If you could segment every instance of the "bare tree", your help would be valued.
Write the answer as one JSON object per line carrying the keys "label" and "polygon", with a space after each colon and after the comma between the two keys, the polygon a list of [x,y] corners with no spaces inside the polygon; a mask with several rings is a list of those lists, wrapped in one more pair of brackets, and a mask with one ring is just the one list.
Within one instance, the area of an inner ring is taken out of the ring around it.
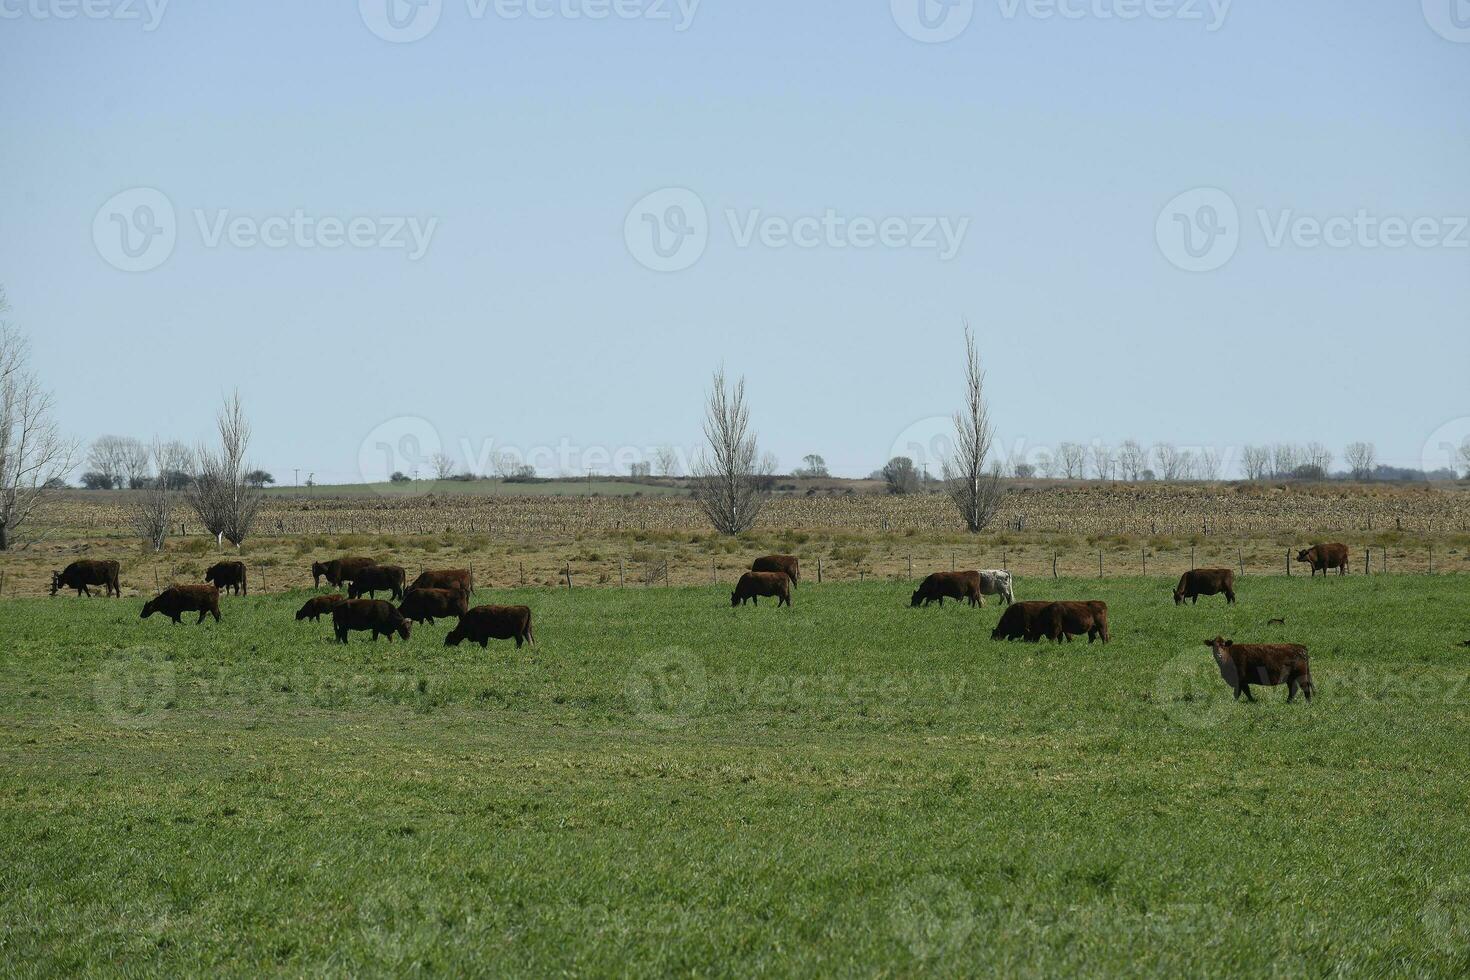
{"label": "bare tree", "polygon": [[1465,471],[1465,475],[1466,479],[1470,479],[1470,436],[1467,436],[1459,448],[1459,456],[1460,462]]}
{"label": "bare tree", "polygon": [[1118,467],[1123,479],[1129,482],[1136,482],[1140,480],[1147,465],[1147,455],[1142,446],[1136,440],[1130,439],[1125,441],[1119,449],[1118,458]]}
{"label": "bare tree", "polygon": [[1071,442],[1063,442],[1058,447],[1057,458],[1057,465],[1063,478],[1072,480],[1083,479],[1085,474],[1087,455],[1085,447],[1077,443]]}
{"label": "bare tree", "polygon": [[1218,450],[1211,448],[1205,448],[1197,455],[1195,462],[1195,471],[1198,479],[1213,482],[1219,479],[1222,468],[1222,458]]}
{"label": "bare tree", "polygon": [[986,469],[994,435],[984,394],[985,375],[971,329],[967,322],[964,329],[966,352],[966,399],[963,409],[955,414],[955,449],[952,457],[944,461],[944,473],[949,494],[959,510],[968,531],[975,533],[985,530],[993,520],[1003,495],[999,464]]}
{"label": "bare tree", "polygon": [[1301,462],[1302,454],[1297,446],[1287,443],[1280,443],[1271,447],[1271,473],[1274,478],[1289,478],[1294,474]]}
{"label": "bare tree", "polygon": [[[52,396],[43,390],[28,364],[29,345],[23,335],[8,322],[0,318],[0,551],[9,550],[13,543],[25,540],[25,526],[49,493],[63,483],[65,475],[72,469],[78,446],[61,436],[54,419]],[[9,310],[4,291],[0,286],[0,317]]]}
{"label": "bare tree", "polygon": [[1242,467],[1244,475],[1247,480],[1257,481],[1265,478],[1270,470],[1271,462],[1271,452],[1269,448],[1264,446],[1245,446],[1242,451]]}
{"label": "bare tree", "polygon": [[440,452],[433,455],[430,461],[433,468],[436,480],[443,481],[451,479],[454,475],[455,467],[453,458],[446,453]]}
{"label": "bare tree", "polygon": [[658,448],[655,453],[655,468],[659,476],[663,478],[678,477],[680,468],[678,454],[672,446],[665,445]]}
{"label": "bare tree", "polygon": [[1349,444],[1345,449],[1344,458],[1351,472],[1353,479],[1360,481],[1368,481],[1372,479],[1374,468],[1376,464],[1376,448],[1373,443],[1360,441]]}
{"label": "bare tree", "polygon": [[91,471],[103,478],[100,484],[112,489],[123,489],[127,487],[128,450],[127,444],[128,440],[123,437],[114,435],[103,435],[94,440],[88,452],[86,465]]}
{"label": "bare tree", "polygon": [[162,443],[156,438],[149,455],[154,473],[151,478],[145,478],[141,484],[141,490],[134,498],[131,504],[131,522],[136,532],[155,551],[161,550],[172,526],[177,488],[171,486],[167,466],[168,456]]}
{"label": "bare tree", "polygon": [[201,446],[197,452],[192,482],[187,489],[188,501],[206,529],[217,536],[222,536],[238,547],[251,532],[262,498],[261,489],[251,486],[247,478],[250,471],[246,458],[251,432],[237,391],[226,403],[217,418],[221,446],[217,452]]}
{"label": "bare tree", "polygon": [[1164,481],[1178,481],[1184,477],[1185,459],[1176,446],[1171,443],[1157,443],[1153,448],[1153,456],[1158,478]]}
{"label": "bare tree", "polygon": [[1306,446],[1306,464],[1325,479],[1328,475],[1334,459],[1334,454],[1323,443],[1313,441]]}
{"label": "bare tree", "polygon": [[729,535],[741,533],[752,526],[766,499],[772,459],[759,453],[756,436],[749,428],[749,409],[745,399],[745,381],[740,378],[731,389],[727,384],[722,366],[713,376],[713,386],[706,405],[704,432],[709,446],[694,465],[694,494],[697,502],[717,531]]}
{"label": "bare tree", "polygon": [[1100,442],[1094,442],[1091,448],[1091,463],[1095,478],[1101,481],[1105,481],[1114,478],[1116,464],[1112,450]]}

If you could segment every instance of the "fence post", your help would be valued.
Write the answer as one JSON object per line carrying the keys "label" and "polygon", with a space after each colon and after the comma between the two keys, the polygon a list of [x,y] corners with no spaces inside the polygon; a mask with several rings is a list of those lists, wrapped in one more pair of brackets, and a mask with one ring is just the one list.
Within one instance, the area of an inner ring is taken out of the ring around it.
{"label": "fence post", "polygon": [[1292,570],[1291,553],[1289,548],[1286,553],[1286,574],[1288,578],[1292,576]]}
{"label": "fence post", "polygon": [[1055,579],[1059,578],[1058,571],[1058,553],[1054,550],[1052,566],[1054,580]]}
{"label": "fence post", "polygon": [[1428,575],[1434,575],[1433,566],[1433,546],[1431,542],[1428,548]]}
{"label": "fence post", "polygon": [[1104,562],[1103,551],[1100,549],[1098,553],[1099,577],[1101,580],[1104,576]]}
{"label": "fence post", "polygon": [[520,584],[523,588],[526,583],[523,561],[518,563],[519,571]]}
{"label": "fence post", "polygon": [[817,581],[819,585],[822,582],[823,578],[821,557],[818,555],[817,562]]}
{"label": "fence post", "polygon": [[1388,574],[1389,568],[1388,552],[1386,546],[1382,548],[1383,554],[1382,566],[1384,574]]}
{"label": "fence post", "polygon": [[1147,548],[1145,547],[1141,549],[1142,563],[1142,572],[1143,576],[1147,577]]}
{"label": "fence post", "polygon": [[1243,549],[1238,548],[1238,557],[1240,572],[1243,578],[1245,574],[1245,569],[1243,557]]}
{"label": "fence post", "polygon": [[908,575],[908,581],[913,579],[912,557],[910,554],[907,559]]}
{"label": "fence post", "polygon": [[619,559],[619,585],[620,589],[625,588],[625,575],[624,560],[621,556]]}
{"label": "fence post", "polygon": [[1371,575],[1371,547],[1365,549],[1365,558],[1364,575]]}
{"label": "fence post", "polygon": [[569,561],[567,561],[565,569],[565,573],[567,584],[569,591],[572,590],[573,586],[572,574]]}
{"label": "fence post", "polygon": [[1194,545],[1191,545],[1191,571],[1195,570],[1196,564],[1196,550]]}
{"label": "fence post", "polygon": [[711,560],[712,581],[712,585],[718,585],[716,560],[713,556]]}
{"label": "fence post", "polygon": [[666,559],[664,566],[665,587],[670,588],[670,576],[669,561]]}

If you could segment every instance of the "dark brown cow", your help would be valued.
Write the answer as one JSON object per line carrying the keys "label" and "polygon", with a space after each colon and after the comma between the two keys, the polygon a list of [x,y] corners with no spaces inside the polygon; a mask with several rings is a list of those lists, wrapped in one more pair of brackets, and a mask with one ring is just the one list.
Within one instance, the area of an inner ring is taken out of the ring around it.
{"label": "dark brown cow", "polygon": [[389,591],[394,599],[403,600],[406,571],[401,566],[387,565],[373,565],[358,570],[349,586],[348,593],[350,599],[357,599],[364,595],[371,595],[375,597],[377,591]]}
{"label": "dark brown cow", "polygon": [[186,612],[199,612],[196,624],[203,623],[207,615],[212,615],[217,623],[221,620],[219,605],[220,590],[212,585],[175,585],[168,588],[145,604],[139,617],[145,619],[157,612],[169,616],[175,624],[180,624],[182,614]]}
{"label": "dark brown cow", "polygon": [[525,643],[536,644],[532,628],[532,614],[530,608],[523,606],[511,606],[507,607],[486,605],[473,608],[462,616],[454,630],[447,635],[444,642],[445,646],[456,647],[467,640],[487,648],[490,640],[514,639],[518,649]]}
{"label": "dark brown cow", "polygon": [[1217,635],[1216,639],[1204,641],[1213,653],[1222,677],[1233,690],[1237,701],[1243,693],[1249,701],[1255,701],[1250,691],[1250,685],[1277,686],[1284,683],[1288,686],[1288,702],[1293,701],[1299,688],[1308,702],[1314,694],[1307,647],[1298,644],[1238,645]]}
{"label": "dark brown cow", "polygon": [[347,644],[350,631],[372,631],[374,643],[381,636],[386,636],[391,644],[395,632],[405,640],[409,640],[412,622],[404,617],[387,601],[371,599],[349,599],[336,604],[332,611],[334,629],[338,643]]}
{"label": "dark brown cow", "polygon": [[1189,571],[1183,574],[1173,594],[1175,604],[1179,605],[1190,599],[1196,605],[1199,596],[1212,596],[1224,593],[1228,605],[1236,602],[1234,587],[1235,570],[1224,568],[1208,568]]}
{"label": "dark brown cow", "polygon": [[399,612],[406,618],[418,622],[432,623],[439,618],[461,617],[468,612],[468,594],[458,589],[438,589],[417,588],[409,590],[399,607]]}
{"label": "dark brown cow", "polygon": [[63,587],[76,589],[78,596],[85,595],[92,596],[88,586],[104,586],[108,596],[120,597],[119,576],[120,565],[116,560],[79,560],[71,563],[59,572],[54,571],[51,585],[50,594],[54,596]]}
{"label": "dark brown cow", "polygon": [[296,620],[301,621],[307,619],[317,622],[322,615],[330,615],[337,604],[347,599],[342,594],[331,594],[323,596],[314,597],[307,601],[296,614]]}
{"label": "dark brown cow", "polygon": [[221,561],[210,567],[205,574],[205,581],[214,585],[222,591],[230,589],[237,595],[244,594],[248,595],[246,566],[243,562],[235,561]]}
{"label": "dark brown cow", "polygon": [[771,555],[756,559],[752,564],[750,571],[780,573],[787,575],[793,587],[798,585],[800,576],[799,567],[799,560],[796,556],[784,555]]}
{"label": "dark brown cow", "polygon": [[339,587],[354,579],[358,571],[376,564],[375,559],[359,557],[344,557],[322,562],[313,562],[312,573],[314,580],[314,587],[319,587],[324,576],[332,587]]}
{"label": "dark brown cow", "polygon": [[451,569],[449,570],[429,570],[420,574],[408,588],[410,592],[421,589],[452,589],[462,591],[468,596],[472,595],[474,590],[472,571],[468,569]]}
{"label": "dark brown cow", "polygon": [[1035,632],[1035,618],[1051,603],[1043,601],[1026,601],[1014,603],[1005,610],[991,636],[992,640],[1008,640],[1025,639],[1031,642],[1039,641],[1039,634]]}
{"label": "dark brown cow", "polygon": [[1064,601],[1050,603],[1036,615],[1033,625],[1033,632],[1027,636],[1028,640],[1045,636],[1050,642],[1071,641],[1072,636],[1088,635],[1089,644],[1100,638],[1105,645],[1110,641],[1107,604],[1100,601],[1090,601],[1076,602]]}
{"label": "dark brown cow", "polygon": [[1349,565],[1349,550],[1345,544],[1333,543],[1329,544],[1317,544],[1310,548],[1300,551],[1296,559],[1297,562],[1311,564],[1313,578],[1319,570],[1325,575],[1332,569],[1337,569],[1340,576],[1347,574]]}
{"label": "dark brown cow", "polygon": [[927,606],[936,599],[942,607],[945,598],[967,601],[971,606],[983,606],[979,571],[960,571],[958,572],[936,572],[926,577],[911,597],[911,607]]}
{"label": "dark brown cow", "polygon": [[742,606],[748,600],[758,606],[758,598],[762,596],[778,598],[778,605],[791,606],[790,589],[790,579],[785,572],[747,572],[742,575],[731,597],[731,607]]}

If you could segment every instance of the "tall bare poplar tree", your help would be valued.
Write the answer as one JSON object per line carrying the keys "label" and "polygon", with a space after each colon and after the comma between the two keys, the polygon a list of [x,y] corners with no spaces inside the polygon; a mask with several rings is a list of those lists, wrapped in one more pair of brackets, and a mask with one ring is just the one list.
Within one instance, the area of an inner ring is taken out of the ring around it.
{"label": "tall bare poplar tree", "polygon": [[222,536],[238,547],[251,532],[262,498],[261,489],[251,484],[247,477],[250,471],[246,456],[251,432],[237,391],[227,401],[217,418],[220,446],[217,451],[201,446],[196,452],[193,479],[186,491],[188,501],[206,529],[216,536]]}
{"label": "tall bare poplar tree", "polygon": [[696,500],[715,529],[728,536],[741,533],[752,526],[768,495],[770,457],[759,454],[755,434],[749,430],[749,411],[746,403],[744,378],[739,379],[732,389],[727,383],[723,367],[714,374],[713,387],[706,406],[704,430],[708,446],[694,466],[693,488]]}
{"label": "tall bare poplar tree", "polygon": [[955,414],[955,453],[943,464],[948,493],[958,508],[968,530],[977,533],[987,528],[993,520],[1003,495],[998,465],[986,469],[994,434],[984,393],[985,375],[971,329],[966,322],[965,327],[966,361],[966,401],[963,409]]}

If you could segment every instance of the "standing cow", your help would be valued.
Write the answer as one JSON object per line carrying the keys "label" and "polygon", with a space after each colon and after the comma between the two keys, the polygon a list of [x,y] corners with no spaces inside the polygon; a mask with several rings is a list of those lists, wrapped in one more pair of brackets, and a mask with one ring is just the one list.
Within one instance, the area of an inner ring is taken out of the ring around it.
{"label": "standing cow", "polygon": [[391,565],[373,565],[357,571],[348,588],[349,599],[357,599],[364,595],[376,596],[376,591],[389,591],[395,600],[402,600],[405,592],[404,585],[406,578],[406,572],[402,567]]}
{"label": "standing cow", "polygon": [[313,562],[311,569],[314,580],[314,587],[318,589],[324,576],[332,587],[340,587],[344,584],[353,580],[360,570],[376,564],[375,559],[349,556],[330,560],[326,562]]}
{"label": "standing cow", "polygon": [[1339,543],[1318,544],[1299,552],[1296,562],[1311,564],[1313,578],[1319,570],[1326,576],[1331,569],[1337,569],[1339,576],[1347,574],[1349,565],[1349,550],[1346,544]]}
{"label": "standing cow", "polygon": [[78,596],[84,595],[91,596],[89,586],[105,586],[107,596],[120,598],[119,575],[120,564],[114,560],[79,560],[69,564],[62,570],[53,572],[50,594],[55,596],[62,587],[76,589]]}
{"label": "standing cow", "polygon": [[796,556],[784,555],[771,555],[756,559],[752,564],[751,571],[760,572],[783,573],[790,579],[791,584],[795,586],[799,584],[799,560]]}
{"label": "standing cow", "polygon": [[518,649],[526,642],[534,646],[536,642],[533,634],[531,609],[524,606],[501,607],[487,605],[471,609],[460,617],[458,624],[445,638],[444,646],[456,647],[467,640],[487,648],[491,639],[503,640],[514,639]]}
{"label": "standing cow", "polygon": [[468,597],[473,595],[474,589],[472,569],[448,569],[446,570],[427,570],[420,574],[408,588],[409,592],[421,589],[444,589],[461,591]]}
{"label": "standing cow", "polygon": [[1071,641],[1072,636],[1087,635],[1090,644],[1099,638],[1106,646],[1110,641],[1107,603],[1100,601],[1061,601],[1051,603],[1039,612],[1033,621],[1032,630],[1025,638],[1032,642],[1043,636],[1052,642]]}
{"label": "standing cow", "polygon": [[764,596],[777,598],[779,605],[791,606],[790,589],[790,579],[785,572],[747,572],[741,577],[731,597],[731,607],[742,606],[748,600],[758,606],[758,597]]}
{"label": "standing cow", "polygon": [[1008,571],[1000,570],[982,570],[978,573],[980,577],[980,590],[981,596],[990,595],[999,596],[1003,604],[1008,605],[1014,602],[1013,585],[1013,577]]}
{"label": "standing cow", "polygon": [[961,571],[957,572],[935,572],[926,577],[911,596],[911,607],[927,606],[936,599],[942,607],[945,599],[949,598],[967,602],[972,606],[983,606],[981,595],[981,574],[976,571]]}
{"label": "standing cow", "polygon": [[167,616],[177,625],[181,623],[181,615],[186,612],[198,612],[197,624],[202,624],[208,615],[212,615],[217,623],[221,620],[219,605],[220,590],[212,585],[176,585],[168,588],[145,604],[141,612],[140,618],[146,619],[155,613],[161,613]]}
{"label": "standing cow", "polygon": [[1196,569],[1183,574],[1173,593],[1174,603],[1178,606],[1188,600],[1196,604],[1199,596],[1212,596],[1224,593],[1228,605],[1236,602],[1234,587],[1234,570],[1226,568]]}
{"label": "standing cow", "polygon": [[206,582],[214,585],[222,591],[232,590],[235,595],[248,594],[246,565],[239,561],[221,561],[210,567],[206,572],[204,578]]}
{"label": "standing cow", "polygon": [[1243,693],[1249,702],[1255,700],[1250,692],[1250,685],[1273,686],[1288,685],[1288,702],[1293,701],[1299,689],[1309,703],[1314,694],[1307,647],[1297,644],[1239,645],[1218,636],[1203,643],[1211,649],[1222,677],[1233,690],[1237,701]]}

